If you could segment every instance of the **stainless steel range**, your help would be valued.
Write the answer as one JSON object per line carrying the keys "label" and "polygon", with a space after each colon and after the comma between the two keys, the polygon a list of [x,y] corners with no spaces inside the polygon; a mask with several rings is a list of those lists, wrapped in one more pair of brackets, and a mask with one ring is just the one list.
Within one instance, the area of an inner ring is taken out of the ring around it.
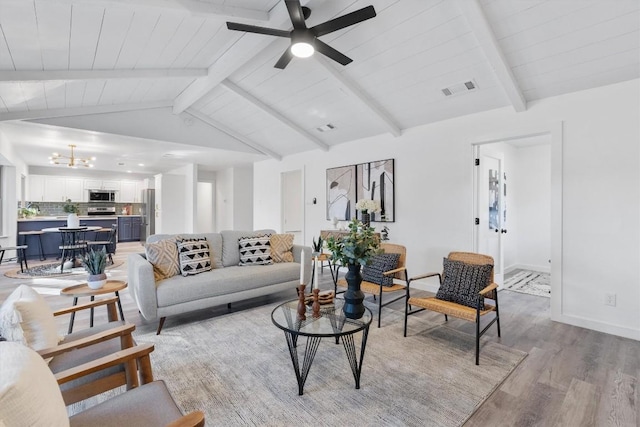
{"label": "stainless steel range", "polygon": [[116,214],[116,207],[114,206],[102,206],[98,207],[88,207],[87,215],[90,216],[115,216]]}

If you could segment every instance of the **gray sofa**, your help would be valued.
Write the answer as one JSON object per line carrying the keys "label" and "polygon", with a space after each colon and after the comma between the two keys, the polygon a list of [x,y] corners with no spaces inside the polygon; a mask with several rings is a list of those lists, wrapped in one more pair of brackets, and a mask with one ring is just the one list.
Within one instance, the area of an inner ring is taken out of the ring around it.
{"label": "gray sofa", "polygon": [[[275,263],[271,265],[239,266],[240,257],[238,243],[238,238],[268,233],[273,234],[275,230],[258,230],[256,231],[224,231],[217,233],[180,234],[183,238],[206,237],[210,247],[213,267],[211,271],[184,277],[179,275],[155,282],[153,268],[143,254],[131,254],[128,258],[128,286],[142,316],[147,320],[160,319],[157,334],[160,333],[166,317],[234,302],[286,290],[291,290],[291,297],[295,298],[300,276],[300,257],[303,246],[297,245],[293,247],[294,263]],[[310,283],[311,267],[311,247],[305,247],[305,282]],[[179,235],[157,234],[149,237],[146,241],[151,243],[164,239],[177,237]]]}

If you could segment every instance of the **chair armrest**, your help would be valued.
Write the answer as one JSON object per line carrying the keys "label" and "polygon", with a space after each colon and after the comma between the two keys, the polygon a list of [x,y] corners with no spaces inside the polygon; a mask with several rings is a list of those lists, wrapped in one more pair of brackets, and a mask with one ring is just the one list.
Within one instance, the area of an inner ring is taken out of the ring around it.
{"label": "chair armrest", "polygon": [[406,271],[406,267],[401,267],[399,268],[394,269],[381,273],[386,276],[387,276],[395,274],[401,272]]}
{"label": "chair armrest", "polygon": [[131,324],[124,324],[105,331],[66,343],[51,348],[39,350],[38,353],[45,359],[59,355],[72,350],[81,348],[118,337],[131,336],[133,331],[135,329],[135,325]]}
{"label": "chair armrest", "polygon": [[98,300],[62,309],[57,310],[53,313],[55,317],[56,316],[67,314],[90,308],[94,308],[102,305],[115,304],[117,303],[118,299],[117,297],[112,297]]}
{"label": "chair armrest", "polygon": [[410,282],[414,280],[418,280],[430,277],[438,276],[440,282],[442,281],[441,278],[441,274],[436,272],[432,272],[428,273],[410,278],[409,281]]}
{"label": "chair armrest", "polygon": [[82,377],[129,361],[148,358],[149,354],[154,350],[154,344],[144,344],[125,349],[80,365],[57,373],[56,372],[55,377],[59,385],[61,385]]}
{"label": "chair armrest", "polygon": [[200,427],[204,426],[205,421],[204,414],[200,411],[194,411],[167,425],[166,427]]}
{"label": "chair armrest", "polygon": [[137,253],[129,254],[127,259],[128,271],[128,285],[130,294],[136,302],[138,308],[144,318],[148,320],[152,320],[157,318],[157,311],[158,307],[156,290],[157,290],[152,264],[141,254]]}
{"label": "chair armrest", "polygon": [[480,291],[479,292],[480,295],[485,295],[490,292],[496,289],[497,289],[498,285],[496,283],[492,283]]}

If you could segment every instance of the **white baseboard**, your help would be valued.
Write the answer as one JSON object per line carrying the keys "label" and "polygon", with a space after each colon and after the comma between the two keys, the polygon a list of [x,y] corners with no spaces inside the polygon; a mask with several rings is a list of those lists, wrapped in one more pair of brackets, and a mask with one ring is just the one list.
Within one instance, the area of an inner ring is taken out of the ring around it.
{"label": "white baseboard", "polygon": [[597,321],[578,316],[566,315],[561,315],[557,318],[552,317],[552,320],[558,322],[593,330],[609,334],[640,341],[640,330],[604,322]]}
{"label": "white baseboard", "polygon": [[550,266],[540,266],[524,264],[514,264],[504,269],[504,273],[509,273],[517,269],[529,270],[534,271],[546,273],[550,273]]}

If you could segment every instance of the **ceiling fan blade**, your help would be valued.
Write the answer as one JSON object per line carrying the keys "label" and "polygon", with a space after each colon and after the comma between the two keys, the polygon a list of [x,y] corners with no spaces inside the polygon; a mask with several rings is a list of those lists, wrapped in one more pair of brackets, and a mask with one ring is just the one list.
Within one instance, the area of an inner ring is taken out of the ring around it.
{"label": "ceiling fan blade", "polygon": [[304,14],[299,0],[285,0],[286,6],[294,29],[307,29],[305,22]]}
{"label": "ceiling fan blade", "polygon": [[333,60],[343,65],[346,65],[352,62],[352,59],[341,53],[335,49],[320,40],[316,39],[315,42],[315,49],[319,52]]}
{"label": "ceiling fan blade", "polygon": [[283,54],[274,66],[274,67],[279,69],[283,69],[288,65],[291,60],[293,56],[289,47]]}
{"label": "ceiling fan blade", "polygon": [[252,33],[262,34],[275,36],[282,37],[290,37],[290,31],[268,28],[238,23],[231,22],[227,22],[227,28],[230,30],[242,31]]}
{"label": "ceiling fan blade", "polygon": [[336,18],[317,25],[311,28],[311,30],[316,37],[322,36],[358,23],[376,16],[375,8],[371,5],[366,7]]}

